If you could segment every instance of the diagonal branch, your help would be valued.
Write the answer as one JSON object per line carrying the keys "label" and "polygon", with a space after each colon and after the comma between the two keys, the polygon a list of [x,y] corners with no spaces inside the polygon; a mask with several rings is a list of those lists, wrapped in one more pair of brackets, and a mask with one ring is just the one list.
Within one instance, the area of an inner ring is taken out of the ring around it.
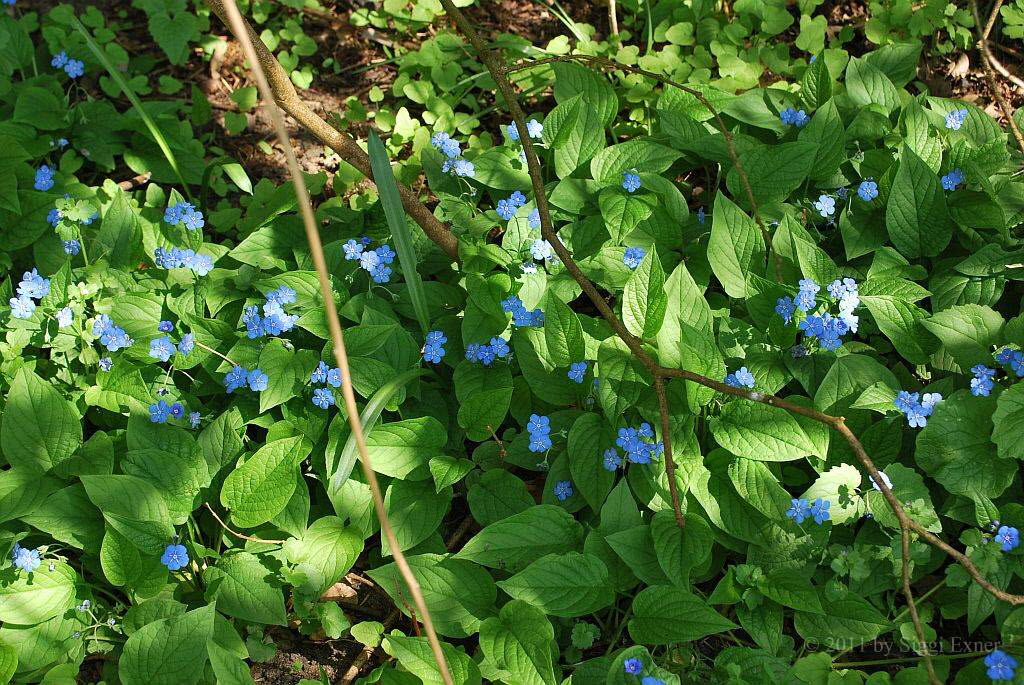
{"label": "diagonal branch", "polygon": [[1011,109],[999,89],[994,68],[997,67],[1003,75],[1012,81],[1020,88],[1024,90],[1024,82],[1010,74],[994,56],[989,47],[989,36],[995,24],[1003,0],[996,0],[986,24],[982,28],[976,0],[970,0],[970,5],[975,21],[975,25],[978,30],[978,38],[976,45],[981,53],[987,84],[1015,139],[1020,150],[1024,154],[1024,135],[1013,118]]}
{"label": "diagonal branch", "polygon": [[390,523],[381,491],[366,444],[353,389],[345,344],[321,241],[310,198],[290,141],[281,111],[275,103],[272,89],[256,52],[252,33],[241,16],[234,0],[209,0],[217,15],[232,29],[250,64],[262,98],[265,102],[284,152],[302,216],[311,254],[317,273],[335,358],[342,374],[342,390],[347,417],[360,454],[363,471],[372,496],[383,537],[387,540],[397,566],[410,591],[423,623],[434,658],[445,685],[454,685],[436,632],[418,582],[407,562]]}
{"label": "diagonal branch", "polygon": [[[247,59],[254,70],[260,68],[265,75],[274,102],[321,142],[333,150],[372,182],[372,175],[369,156],[352,137],[337,130],[320,117],[301,100],[288,75],[248,22],[240,18],[245,34],[253,48],[252,57]],[[458,260],[458,239],[418,198],[415,193],[402,183],[398,183],[399,193],[406,211],[422,229],[428,237],[452,258]],[[225,6],[229,0],[207,0],[207,4],[227,24]]]}

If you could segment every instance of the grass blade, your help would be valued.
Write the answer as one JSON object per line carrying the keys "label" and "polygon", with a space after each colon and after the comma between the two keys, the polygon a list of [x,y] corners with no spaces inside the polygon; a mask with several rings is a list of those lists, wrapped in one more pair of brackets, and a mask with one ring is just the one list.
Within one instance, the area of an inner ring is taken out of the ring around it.
{"label": "grass blade", "polygon": [[154,121],[145,110],[140,100],[123,77],[96,42],[87,28],[74,15],[69,13],[69,17],[75,28],[84,38],[89,48],[118,85],[137,111],[170,165],[187,197],[191,202],[192,196],[180,170],[175,157],[162,133]]}
{"label": "grass blade", "polygon": [[[360,420],[364,434],[368,434],[376,423],[386,404],[397,391],[413,379],[429,373],[427,369],[413,369],[400,374],[383,386],[369,399],[360,416]],[[351,474],[356,462],[357,447],[354,434],[350,434],[332,473],[328,464],[329,481],[327,490],[330,498],[334,497]]]}
{"label": "grass blade", "polygon": [[368,142],[368,151],[373,177],[395,244],[396,251],[417,318],[425,335],[429,328],[429,315],[421,278],[417,270],[417,259],[412,235],[405,217],[405,211],[399,195],[397,183],[394,177],[387,154],[376,132],[371,130]]}

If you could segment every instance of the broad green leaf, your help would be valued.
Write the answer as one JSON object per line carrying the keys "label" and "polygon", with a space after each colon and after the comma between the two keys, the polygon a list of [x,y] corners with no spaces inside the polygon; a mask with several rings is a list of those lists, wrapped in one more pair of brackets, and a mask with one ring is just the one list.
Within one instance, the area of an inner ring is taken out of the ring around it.
{"label": "broad green leaf", "polygon": [[366,438],[366,444],[371,456],[374,470],[380,473],[397,478],[403,478],[417,468],[428,463],[431,458],[438,455],[447,441],[446,429],[437,419],[427,416],[378,425],[371,430]]}
{"label": "broad green leaf", "polygon": [[[423,541],[437,529],[449,507],[452,497],[452,490],[447,488],[438,493],[430,479],[421,481],[394,480],[386,491],[384,503],[400,548],[404,551],[413,547]],[[384,556],[392,554],[388,540],[383,538],[381,552]]]}
{"label": "broad green leaf", "polygon": [[583,543],[583,530],[579,523],[563,508],[553,505],[536,505],[528,509],[489,524],[466,543],[456,556],[488,567],[515,572],[521,571],[535,561],[548,554],[578,551]]}
{"label": "broad green leaf", "polygon": [[170,542],[174,532],[173,522],[164,498],[156,488],[145,480],[131,475],[91,475],[80,477],[91,502],[101,510],[105,522],[146,554],[159,555]]}
{"label": "broad green leaf", "polygon": [[295,472],[300,462],[310,453],[311,445],[303,437],[291,437],[267,443],[242,464],[228,475],[221,490],[220,503],[231,511],[231,520],[242,528],[251,528],[268,521],[285,508],[296,486]]}
{"label": "broad green leaf", "polygon": [[629,634],[636,643],[647,645],[659,645],[692,641],[737,627],[690,591],[676,586],[653,586],[644,589],[635,597],[632,604],[633,616],[628,625]]}
{"label": "broad green leaf", "polygon": [[12,466],[25,468],[38,472],[48,471],[69,458],[82,443],[82,427],[81,420],[71,403],[67,400],[49,383],[41,379],[26,366],[16,374],[7,394],[0,427],[0,446],[6,459]]}
{"label": "broad green leaf", "polygon": [[525,601],[538,607],[547,614],[562,617],[571,617],[589,614],[608,605],[614,595],[610,583],[607,567],[596,556],[575,552],[561,554],[549,554],[538,559],[509,579],[499,582],[498,586],[513,598]]}
{"label": "broad green leaf", "polygon": [[816,450],[802,427],[792,415],[785,411],[758,402],[734,400],[725,405],[719,417],[710,420],[710,428],[718,444],[738,456],[759,461],[789,461],[814,454]]}
{"label": "broad green leaf", "polygon": [[[426,637],[405,637],[396,631],[384,637],[382,644],[385,651],[396,659],[407,670],[427,685],[443,683],[443,678],[434,658],[433,653]],[[480,685],[481,679],[479,667],[465,652],[445,642],[441,642],[441,648],[454,685]]]}
{"label": "broad green leaf", "polygon": [[125,644],[119,665],[119,678],[124,685],[193,685],[199,682],[204,670],[206,661],[206,644],[212,638],[215,614],[214,605],[210,604],[177,617],[161,619],[150,623],[129,637]]}
{"label": "broad green leaf", "polygon": [[272,571],[255,555],[245,552],[225,554],[215,565],[207,567],[203,575],[209,589],[206,596],[208,601],[215,601],[218,609],[228,615],[242,620],[271,625],[286,625],[286,616],[283,593],[280,588],[267,582],[274,577]]}
{"label": "broad green leaf", "polygon": [[1003,391],[999,396],[996,408],[992,416],[994,427],[992,434],[992,441],[997,445],[999,456],[1005,459],[1024,459],[1024,385],[1018,383]]}
{"label": "broad green leaf", "polygon": [[324,591],[351,569],[363,548],[363,540],[353,529],[346,527],[341,519],[331,516],[316,519],[305,531],[300,539],[293,538],[285,542],[284,550],[289,562],[294,565],[295,569],[305,574],[309,584],[314,585],[320,594]]}
{"label": "broad green leaf", "polygon": [[32,574],[21,571],[9,581],[0,582],[0,621],[24,625],[34,625],[59,615],[70,609],[74,605],[77,574],[69,565],[63,562],[54,562],[52,572],[49,567],[50,562],[44,561]]}
{"label": "broad green leaf", "polygon": [[976,364],[990,363],[993,346],[1000,343],[1004,322],[1002,315],[988,307],[978,305],[966,304],[952,307],[936,313],[930,317],[921,321],[921,325],[942,341],[944,349],[964,371]]}
{"label": "broad green leaf", "polygon": [[567,442],[567,457],[573,485],[585,499],[592,510],[596,512],[600,510],[615,481],[615,473],[605,469],[603,455],[605,450],[614,448],[614,442],[603,418],[596,413],[585,413],[575,420],[569,432]]}
{"label": "broad green leaf", "polygon": [[585,356],[583,330],[578,315],[571,309],[553,292],[549,292],[546,298],[544,330],[545,340],[549,356],[552,363],[557,366],[568,366],[572,363],[584,360]]}
{"label": "broad green leaf", "polygon": [[899,166],[892,184],[886,209],[886,224],[892,244],[907,258],[932,257],[941,253],[949,243],[952,236],[952,223],[946,205],[945,195],[937,175],[909,147],[904,146],[901,153]]}
{"label": "broad green leaf", "polygon": [[753,277],[763,272],[765,247],[763,238],[755,222],[722,193],[717,193],[715,202],[710,239],[707,250],[708,261],[714,274],[729,297],[744,298],[754,292]]}
{"label": "broad green leaf", "polygon": [[665,275],[656,251],[653,247],[645,257],[626,283],[623,294],[622,307],[623,322],[630,333],[642,339],[650,339],[656,336],[662,325],[667,307],[667,297],[664,291]]}
{"label": "broad green leaf", "polygon": [[513,600],[503,606],[498,617],[486,619],[480,627],[480,645],[484,654],[500,668],[510,673],[513,682],[525,685],[555,685],[559,680],[553,664],[551,645],[555,636],[555,631],[544,612],[531,604],[517,600]]}

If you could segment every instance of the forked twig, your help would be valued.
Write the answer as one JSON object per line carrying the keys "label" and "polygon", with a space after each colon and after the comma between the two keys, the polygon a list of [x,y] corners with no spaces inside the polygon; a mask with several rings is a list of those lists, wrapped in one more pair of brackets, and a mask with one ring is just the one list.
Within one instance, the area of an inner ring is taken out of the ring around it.
{"label": "forked twig", "polygon": [[311,254],[317,273],[336,362],[342,374],[342,392],[350,425],[361,459],[364,474],[371,492],[382,532],[389,545],[397,566],[409,589],[424,626],[435,661],[445,684],[452,685],[452,679],[440,643],[418,582],[407,562],[390,523],[381,491],[366,444],[355,399],[342,329],[336,308],[328,270],[310,198],[289,138],[282,115],[256,52],[251,36],[234,0],[209,0],[211,7],[229,26],[239,42],[249,63],[283,149],[302,215]]}
{"label": "forked twig", "polygon": [[1013,117],[1013,113],[998,87],[993,66],[997,64],[1002,74],[1011,80],[1020,88],[1024,90],[1024,82],[1010,74],[994,56],[991,52],[988,40],[1004,0],[995,0],[991,13],[983,29],[982,27],[976,0],[970,0],[970,5],[978,32],[976,45],[981,53],[987,84],[1015,139],[1020,150],[1024,154],[1024,136]]}

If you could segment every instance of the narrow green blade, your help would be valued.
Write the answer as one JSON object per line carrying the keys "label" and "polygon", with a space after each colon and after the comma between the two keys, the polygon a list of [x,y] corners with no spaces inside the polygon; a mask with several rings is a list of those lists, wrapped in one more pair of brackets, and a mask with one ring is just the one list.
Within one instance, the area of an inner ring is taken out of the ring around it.
{"label": "narrow green blade", "polygon": [[429,330],[429,315],[421,278],[417,270],[417,261],[412,235],[405,217],[405,213],[387,154],[376,132],[371,130],[368,142],[368,149],[373,177],[395,243],[395,247],[416,315],[424,334]]}

